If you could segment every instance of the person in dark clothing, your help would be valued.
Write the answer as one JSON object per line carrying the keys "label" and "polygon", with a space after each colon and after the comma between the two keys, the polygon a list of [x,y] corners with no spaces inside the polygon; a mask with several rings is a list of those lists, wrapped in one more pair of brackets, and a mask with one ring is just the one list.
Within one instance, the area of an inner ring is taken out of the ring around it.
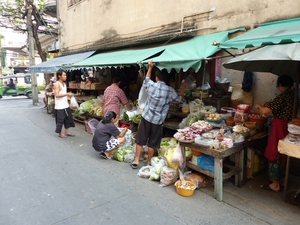
{"label": "person in dark clothing", "polygon": [[[271,182],[270,184],[266,184],[259,186],[263,189],[278,192],[280,191],[280,186],[283,186],[284,182],[284,178],[286,161],[286,155],[280,154],[278,151],[278,144],[279,140],[283,139],[287,136],[288,132],[288,124],[292,119],[293,113],[294,91],[294,82],[292,78],[287,75],[283,75],[278,77],[277,83],[277,87],[280,93],[279,95],[270,102],[263,105],[257,103],[256,108],[260,110],[261,115],[268,116],[273,115],[273,119],[271,125],[271,130],[265,152],[263,153],[269,162],[269,179]],[[299,98],[298,100],[298,107],[299,105]]]}
{"label": "person in dark clothing", "polygon": [[120,146],[124,144],[126,140],[125,135],[127,131],[127,129],[126,128],[121,131],[114,125],[117,115],[115,112],[109,111],[103,119],[99,122],[97,126],[92,140],[92,144],[94,149],[99,152],[101,157],[106,159],[110,159],[112,155],[114,150],[115,150]]}
{"label": "person in dark clothing", "polygon": [[7,85],[4,91],[3,90],[3,95],[5,95],[7,91],[11,89],[15,89],[15,85],[12,78],[10,78],[10,81],[8,85],[7,83]]}

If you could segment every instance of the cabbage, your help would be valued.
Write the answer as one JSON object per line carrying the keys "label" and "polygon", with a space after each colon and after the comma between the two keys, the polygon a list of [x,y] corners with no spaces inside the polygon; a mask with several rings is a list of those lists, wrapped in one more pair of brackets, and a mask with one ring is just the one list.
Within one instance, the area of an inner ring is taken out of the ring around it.
{"label": "cabbage", "polygon": [[94,104],[94,100],[90,99],[91,100],[88,100],[80,104],[79,110],[83,112],[84,113],[94,114],[92,113],[94,112],[92,106]]}

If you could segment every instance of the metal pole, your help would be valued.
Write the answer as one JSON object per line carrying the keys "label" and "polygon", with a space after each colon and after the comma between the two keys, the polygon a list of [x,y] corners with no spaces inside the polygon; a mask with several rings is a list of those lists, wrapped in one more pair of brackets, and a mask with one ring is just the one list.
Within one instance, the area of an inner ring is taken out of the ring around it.
{"label": "metal pole", "polygon": [[[27,22],[28,36],[28,40],[29,58],[30,66],[36,65],[35,64],[35,60],[34,47],[34,43],[32,27],[32,10],[31,6],[28,5]],[[32,89],[32,95],[33,105],[37,105],[38,103],[37,83],[36,75],[35,73],[31,73]]]}

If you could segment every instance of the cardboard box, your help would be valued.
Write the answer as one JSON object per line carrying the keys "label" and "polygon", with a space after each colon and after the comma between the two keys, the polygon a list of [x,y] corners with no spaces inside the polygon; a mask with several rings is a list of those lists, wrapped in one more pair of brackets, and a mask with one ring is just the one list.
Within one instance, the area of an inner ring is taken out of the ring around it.
{"label": "cardboard box", "polygon": [[85,82],[81,82],[80,85],[80,89],[85,89]]}
{"label": "cardboard box", "polygon": [[105,84],[97,83],[93,83],[90,85],[90,89],[95,90],[103,90],[108,86]]}

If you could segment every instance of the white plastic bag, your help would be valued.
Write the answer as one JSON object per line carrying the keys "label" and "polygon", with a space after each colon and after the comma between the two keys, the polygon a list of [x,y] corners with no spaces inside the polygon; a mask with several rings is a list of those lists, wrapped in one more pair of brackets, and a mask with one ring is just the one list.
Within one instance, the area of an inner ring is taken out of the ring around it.
{"label": "white plastic bag", "polygon": [[173,163],[177,164],[181,169],[183,165],[183,155],[181,149],[181,148],[179,141],[172,156],[172,163]]}
{"label": "white plastic bag", "polygon": [[137,174],[139,177],[144,178],[149,178],[152,170],[154,168],[151,166],[143,166],[139,171]]}
{"label": "white plastic bag", "polygon": [[75,97],[73,95],[70,100],[70,109],[73,109],[74,110],[79,108],[79,104],[77,102]]}
{"label": "white plastic bag", "polygon": [[148,96],[148,93],[144,84],[143,84],[141,88],[140,89],[138,97],[138,106],[140,109],[144,109],[145,104]]}

